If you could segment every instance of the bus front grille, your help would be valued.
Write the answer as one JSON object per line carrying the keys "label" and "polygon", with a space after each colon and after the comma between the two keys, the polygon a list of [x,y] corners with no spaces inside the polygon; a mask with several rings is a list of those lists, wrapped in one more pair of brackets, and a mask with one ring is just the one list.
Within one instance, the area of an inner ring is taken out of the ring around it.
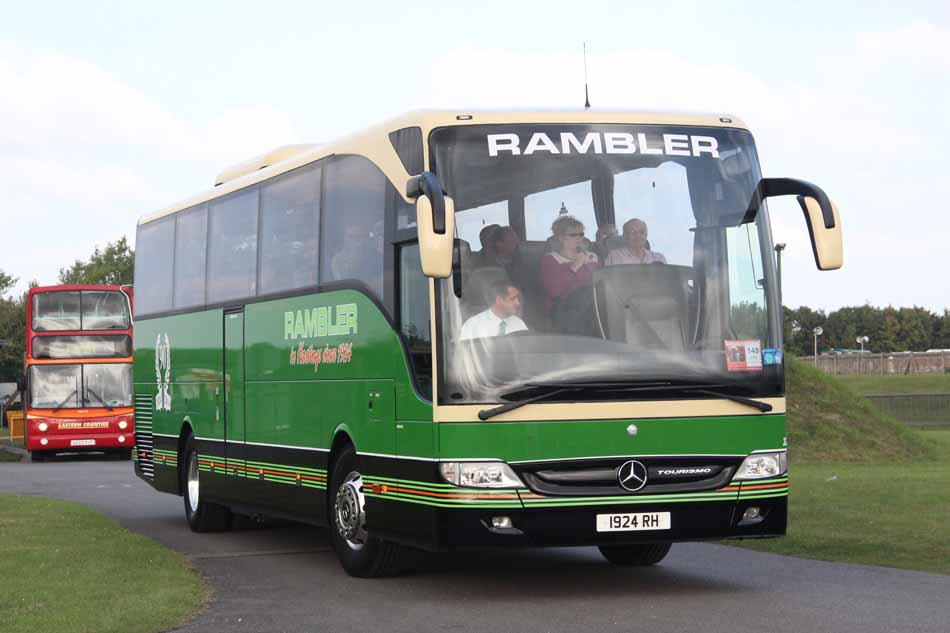
{"label": "bus front grille", "polygon": [[137,467],[142,476],[150,480],[154,480],[153,434],[152,429],[153,397],[148,394],[136,394],[134,403],[135,429],[135,445],[134,450],[137,457]]}
{"label": "bus front grille", "polygon": [[[528,487],[537,494],[556,496],[588,496],[634,494],[641,495],[692,492],[717,489],[727,485],[741,462],[741,457],[721,457],[687,456],[665,457],[660,456],[642,457],[632,456],[628,458],[606,458],[602,460],[564,461],[513,465],[516,471]],[[626,488],[620,484],[620,468],[631,459],[640,462],[645,468],[647,473],[645,485],[638,489],[630,483]]]}

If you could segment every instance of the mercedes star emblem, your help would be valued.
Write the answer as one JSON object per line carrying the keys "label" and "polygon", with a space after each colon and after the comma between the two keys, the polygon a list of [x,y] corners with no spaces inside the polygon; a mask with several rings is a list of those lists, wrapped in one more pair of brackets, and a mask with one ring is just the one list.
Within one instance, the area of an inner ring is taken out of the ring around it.
{"label": "mercedes star emblem", "polygon": [[628,491],[635,492],[640,490],[646,485],[648,476],[647,469],[641,462],[634,460],[630,460],[621,465],[617,472],[618,480],[621,486]]}

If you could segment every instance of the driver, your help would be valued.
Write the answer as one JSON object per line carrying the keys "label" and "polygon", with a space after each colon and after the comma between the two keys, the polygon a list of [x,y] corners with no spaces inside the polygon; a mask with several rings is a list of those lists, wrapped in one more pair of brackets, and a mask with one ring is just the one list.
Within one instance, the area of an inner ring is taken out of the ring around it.
{"label": "driver", "polygon": [[660,253],[649,249],[647,224],[639,218],[633,218],[624,223],[623,227],[624,247],[612,250],[606,258],[605,265],[610,266],[629,264],[667,263],[665,257]]}
{"label": "driver", "polygon": [[491,284],[492,293],[494,297],[494,303],[487,309],[467,319],[462,326],[459,337],[460,341],[476,338],[486,338],[505,335],[510,333],[529,329],[518,315],[521,305],[521,291],[508,280],[498,280]]}

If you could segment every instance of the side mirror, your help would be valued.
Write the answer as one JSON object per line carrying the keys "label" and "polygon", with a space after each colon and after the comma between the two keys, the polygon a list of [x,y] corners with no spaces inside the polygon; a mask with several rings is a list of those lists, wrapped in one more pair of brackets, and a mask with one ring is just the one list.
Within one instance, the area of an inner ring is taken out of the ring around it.
{"label": "side mirror", "polygon": [[446,196],[436,176],[430,172],[425,172],[419,176],[413,177],[407,184],[407,195],[416,199],[417,228],[423,273],[428,277],[437,278],[446,278],[451,275],[455,228],[454,223],[454,202],[450,197]]}
{"label": "side mirror", "polygon": [[25,392],[27,387],[25,375],[23,376],[19,376],[16,381],[17,390],[22,393]]}
{"label": "side mirror", "polygon": [[840,217],[836,206],[821,188],[805,181],[786,178],[767,178],[760,181],[749,210],[754,213],[764,198],[795,194],[804,213],[812,245],[816,266],[821,270],[835,270],[843,265],[843,247]]}

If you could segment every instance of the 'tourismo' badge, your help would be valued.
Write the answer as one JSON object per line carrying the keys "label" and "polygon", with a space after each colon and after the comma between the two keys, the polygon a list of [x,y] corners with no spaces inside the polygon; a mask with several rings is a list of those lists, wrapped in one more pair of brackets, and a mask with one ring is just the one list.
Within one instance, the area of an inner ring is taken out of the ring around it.
{"label": "'tourismo' badge", "polygon": [[725,350],[727,371],[761,371],[763,367],[763,363],[761,341],[757,339],[746,339],[744,340],[725,340]]}

